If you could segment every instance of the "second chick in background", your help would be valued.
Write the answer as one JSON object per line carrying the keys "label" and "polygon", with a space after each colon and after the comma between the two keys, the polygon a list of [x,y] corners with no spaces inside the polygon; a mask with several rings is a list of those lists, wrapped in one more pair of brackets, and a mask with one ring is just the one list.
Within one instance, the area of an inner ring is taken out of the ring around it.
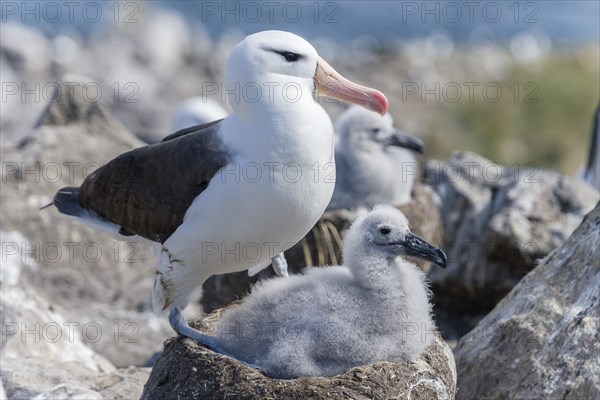
{"label": "second chick in background", "polygon": [[402,205],[410,202],[413,183],[418,172],[417,161],[413,152],[423,153],[424,145],[422,141],[394,128],[392,118],[388,113],[383,117],[367,110],[352,106],[338,118],[335,125],[336,139],[335,153],[336,169],[336,183],[333,197],[327,209],[355,209],[361,207],[369,208],[379,204]]}

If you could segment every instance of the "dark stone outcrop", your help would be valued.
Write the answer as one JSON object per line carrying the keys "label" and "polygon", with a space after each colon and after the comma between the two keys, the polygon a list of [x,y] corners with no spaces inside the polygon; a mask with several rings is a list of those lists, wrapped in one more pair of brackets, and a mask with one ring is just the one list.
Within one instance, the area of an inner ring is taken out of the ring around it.
{"label": "dark stone outcrop", "polygon": [[532,271],[479,323],[475,329],[460,340],[455,350],[459,385],[459,399],[470,399],[542,398],[551,399],[596,399],[600,397],[600,202],[564,244],[553,251]]}
{"label": "dark stone outcrop", "polygon": [[441,212],[445,237],[443,246],[449,260],[447,269],[433,268],[429,274],[437,308],[454,315],[453,319],[462,321],[454,336],[459,337],[473,327],[472,323],[492,309],[519,281],[525,274],[533,269],[539,261],[557,247],[563,244],[599,199],[600,194],[583,181],[532,165],[516,169],[501,166],[476,154],[468,152],[456,152],[444,163],[431,161],[426,164],[425,179],[434,189],[441,199]]}

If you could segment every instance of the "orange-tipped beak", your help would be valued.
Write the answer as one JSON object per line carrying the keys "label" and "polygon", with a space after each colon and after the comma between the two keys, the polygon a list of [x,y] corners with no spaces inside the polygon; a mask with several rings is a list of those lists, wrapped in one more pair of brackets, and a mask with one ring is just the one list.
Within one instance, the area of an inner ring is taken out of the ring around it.
{"label": "orange-tipped beak", "polygon": [[384,94],[377,90],[356,84],[343,77],[326,62],[322,58],[318,57],[317,67],[315,75],[315,79],[319,94],[324,96],[338,99],[363,106],[368,109],[376,112],[383,116],[387,113],[388,107],[388,101]]}

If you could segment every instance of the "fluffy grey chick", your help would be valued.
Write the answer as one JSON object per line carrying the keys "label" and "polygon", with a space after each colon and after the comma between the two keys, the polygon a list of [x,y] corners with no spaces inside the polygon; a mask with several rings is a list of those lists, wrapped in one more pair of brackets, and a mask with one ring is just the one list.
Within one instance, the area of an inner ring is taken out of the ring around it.
{"label": "fluffy grey chick", "polygon": [[424,148],[423,142],[394,128],[392,117],[388,114],[382,117],[375,113],[356,107],[351,107],[338,118],[335,125],[336,139],[335,153],[336,169],[336,183],[334,193],[328,209],[372,207],[378,204],[402,205],[409,202],[414,179],[418,172],[417,163],[412,151],[422,153]]}
{"label": "fluffy grey chick", "polygon": [[425,276],[419,268],[401,257],[407,255],[423,258],[444,267],[446,263],[445,253],[410,233],[405,215],[391,206],[379,206],[353,224],[346,237],[343,255],[346,266],[311,269],[307,274],[269,280],[258,284],[239,307],[225,312],[220,322],[215,336],[205,335],[205,345],[260,369],[271,377],[284,379],[305,376],[330,376],[342,373],[354,367],[382,361],[403,361],[417,358],[434,337],[435,324],[432,320],[429,293]]}

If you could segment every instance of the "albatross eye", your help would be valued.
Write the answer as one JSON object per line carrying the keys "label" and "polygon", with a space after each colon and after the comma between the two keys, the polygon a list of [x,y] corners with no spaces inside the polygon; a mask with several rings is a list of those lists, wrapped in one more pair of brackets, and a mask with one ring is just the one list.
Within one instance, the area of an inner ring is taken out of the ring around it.
{"label": "albatross eye", "polygon": [[298,61],[300,58],[300,54],[292,53],[283,53],[282,55],[285,60],[285,61],[290,62]]}
{"label": "albatross eye", "polygon": [[379,233],[383,235],[389,235],[387,234],[391,233],[391,229],[387,227],[382,227],[379,229]]}
{"label": "albatross eye", "polygon": [[295,53],[288,52],[283,54],[284,57],[287,62],[293,62],[297,61],[300,57],[301,56]]}
{"label": "albatross eye", "polygon": [[294,62],[299,60],[305,57],[300,54],[289,51],[272,49],[266,49],[272,51],[282,56],[286,61],[287,62]]}

